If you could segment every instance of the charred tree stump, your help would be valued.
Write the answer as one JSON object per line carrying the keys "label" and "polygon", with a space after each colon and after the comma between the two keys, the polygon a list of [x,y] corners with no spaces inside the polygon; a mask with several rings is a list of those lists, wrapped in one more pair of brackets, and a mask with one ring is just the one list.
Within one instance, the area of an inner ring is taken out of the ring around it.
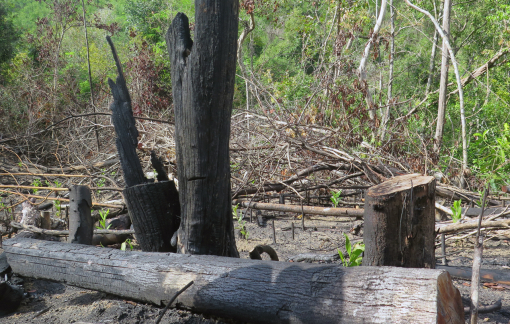
{"label": "charred tree stump", "polygon": [[6,282],[0,282],[0,316],[3,316],[16,310],[19,306],[23,298],[23,290]]}
{"label": "charred tree stump", "polygon": [[176,252],[175,248],[171,246],[171,240],[172,236],[177,229],[179,225],[177,217],[179,210],[178,192],[173,181],[162,181],[156,183],[139,185],[126,188],[123,192],[124,196],[134,227],[137,240],[139,244],[143,247],[143,251],[161,252],[165,251]]}
{"label": "charred tree stump", "polygon": [[143,251],[158,252],[175,252],[170,243],[171,237],[178,230],[180,209],[178,201],[179,196],[173,181],[163,181],[168,180],[162,164],[155,154],[151,154],[153,163],[158,171],[158,183],[151,183],[145,177],[136,151],[138,144],[138,132],[136,128],[132,110],[130,97],[119,59],[112,41],[108,35],[107,40],[111,48],[117,68],[118,74],[116,83],[110,79],[108,80],[114,99],[110,107],[112,111],[112,120],[117,135],[116,144],[120,159],[124,178],[127,187],[124,191],[124,196],[135,232],[136,237]]}
{"label": "charred tree stump", "polygon": [[175,301],[183,308],[251,323],[318,323],[322,324],[343,323],[446,323],[459,324],[464,323],[464,311],[459,291],[455,288],[447,271],[432,269],[408,269],[393,267],[344,267],[337,264],[314,264],[252,260],[204,255],[186,255],[174,253],[163,253],[127,252],[114,249],[17,238],[5,241],[4,248],[13,271],[23,276],[49,279],[89,289],[97,290],[131,299],[158,304],[167,304],[174,294],[192,280],[194,284]]}
{"label": "charred tree stump", "polygon": [[230,126],[236,66],[236,55],[239,5],[238,0],[196,0],[194,42],[190,36],[190,28],[187,16],[181,12],[177,14],[166,34],[166,38],[171,64],[172,83],[175,115],[175,129],[176,147],[181,213],[181,225],[178,232],[178,250],[183,253],[194,254],[206,254],[239,257],[235,242],[231,205],[229,151]]}
{"label": "charred tree stump", "polygon": [[435,178],[428,176],[422,176],[418,174],[412,174],[395,177],[369,189],[366,195],[364,215],[364,237],[365,249],[363,261],[363,265],[376,266],[395,266],[419,268],[435,268],[435,249],[434,245],[435,235],[434,229],[435,223]]}
{"label": "charred tree stump", "polygon": [[91,210],[92,202],[90,189],[86,186],[75,185],[69,188],[70,196],[69,232],[68,242],[82,244],[91,245],[92,241],[94,226],[94,221],[91,215]]}

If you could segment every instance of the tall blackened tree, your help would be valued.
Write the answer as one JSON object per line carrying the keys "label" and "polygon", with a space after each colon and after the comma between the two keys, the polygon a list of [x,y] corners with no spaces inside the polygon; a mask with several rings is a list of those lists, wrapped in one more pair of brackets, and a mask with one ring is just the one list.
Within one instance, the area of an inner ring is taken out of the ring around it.
{"label": "tall blackened tree", "polygon": [[181,253],[196,254],[205,254],[238,257],[233,230],[230,183],[229,140],[235,76],[239,4],[238,0],[195,0],[195,25],[194,42],[190,36],[190,30],[187,16],[181,12],[176,15],[166,35],[167,44],[172,65],[172,80],[175,114],[176,134],[175,132],[181,214],[181,225],[178,232],[178,249]]}

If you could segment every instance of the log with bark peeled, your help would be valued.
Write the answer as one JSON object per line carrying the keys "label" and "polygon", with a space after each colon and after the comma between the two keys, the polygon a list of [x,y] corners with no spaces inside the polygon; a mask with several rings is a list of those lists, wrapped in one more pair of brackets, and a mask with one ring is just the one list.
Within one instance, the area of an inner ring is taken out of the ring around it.
{"label": "log with bark peeled", "polygon": [[364,211],[363,209],[347,208],[318,207],[310,206],[303,206],[303,207],[295,205],[288,205],[265,203],[252,202],[239,200],[235,200],[234,203],[246,208],[250,208],[260,210],[266,210],[288,212],[301,213],[317,215],[337,216],[342,217],[359,217],[363,216]]}
{"label": "log with bark peeled", "polygon": [[192,280],[196,283],[183,293],[177,300],[181,307],[196,311],[253,323],[447,323],[464,323],[464,313],[459,292],[452,284],[450,276],[446,271],[427,269],[408,269],[388,267],[363,267],[347,268],[337,265],[321,265],[253,260],[223,257],[161,253],[129,252],[106,248],[24,239],[12,239],[4,242],[7,259],[14,272],[27,277],[44,278],[90,289],[98,290],[132,299],[159,304],[167,302],[175,292]]}

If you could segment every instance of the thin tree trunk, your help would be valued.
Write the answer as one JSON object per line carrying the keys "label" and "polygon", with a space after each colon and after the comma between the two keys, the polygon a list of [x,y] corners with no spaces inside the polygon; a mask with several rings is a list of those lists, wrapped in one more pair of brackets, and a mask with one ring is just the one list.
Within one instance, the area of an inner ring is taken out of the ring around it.
{"label": "thin tree trunk", "polygon": [[233,228],[230,186],[230,170],[229,147],[231,112],[232,110],[236,62],[239,2],[235,0],[195,0],[195,26],[194,42],[190,36],[188,18],[182,13],[178,13],[167,32],[166,39],[172,66],[172,81],[175,115],[176,148],[179,180],[179,194],[181,209],[181,223],[178,233],[178,252],[192,254],[205,254],[238,257]]}
{"label": "thin tree trunk", "polygon": [[[375,25],[372,35],[366,45],[360,63],[358,70],[358,76],[361,82],[367,82],[366,67],[369,55],[372,45],[378,36],[379,31],[381,27],[383,18],[385,13],[386,6],[387,0],[382,0],[380,12]],[[366,101],[368,106],[369,112],[369,116],[372,121],[375,117],[375,105],[372,98],[368,84],[367,83],[366,94]]]}
{"label": "thin tree trunk", "polygon": [[465,184],[465,178],[464,176],[467,169],[467,145],[466,126],[464,106],[464,100],[462,84],[457,62],[452,48],[450,44],[447,36],[441,28],[439,24],[435,18],[427,11],[413,4],[409,0],[405,0],[408,5],[426,15],[430,18],[446,45],[451,58],[455,73],[459,95],[460,113],[461,122],[462,142],[463,149],[462,152],[463,158],[462,162],[461,183],[462,188]]}
{"label": "thin tree trunk", "polygon": [[[440,79],[440,87],[438,107],[438,112],[435,137],[434,150],[438,155],[441,149],[444,127],[447,94],[448,76],[449,67],[448,64],[448,58],[447,39],[443,39],[442,52],[441,74]],[[451,0],[445,0],[444,4],[443,19],[442,30],[443,28],[446,38],[449,38],[450,30],[450,22],[451,4]]]}
{"label": "thin tree trunk", "polygon": [[239,37],[237,45],[238,46],[237,51],[237,58],[240,69],[243,76],[245,80],[246,94],[246,109],[249,110],[249,87],[250,89],[249,83],[247,79],[246,70],[244,63],[242,51],[242,45],[250,32],[254,30],[255,26],[255,23],[253,11],[249,14],[250,18],[248,24],[244,26],[244,28]]}
{"label": "thin tree trunk", "polygon": [[[426,88],[425,95],[428,95],[429,92],[432,84],[433,76],[434,78],[435,66],[435,60],[437,49],[437,45],[439,36],[438,32],[435,28],[434,31],[434,35],[432,47],[431,52],[431,56],[429,64],[429,74],[428,76]],[[436,20],[438,19],[438,14],[436,5],[435,1],[433,1],[434,7],[434,12]]]}
{"label": "thin tree trunk", "polygon": [[389,78],[388,83],[387,102],[387,106],[382,119],[382,124],[380,130],[380,141],[384,140],[384,139],[389,118],[392,100],[392,90],[394,69],[394,65],[395,45],[394,41],[395,33],[394,15],[395,15],[393,4],[393,0],[390,0],[389,4],[390,10],[391,20],[390,18],[391,28],[390,53],[389,66]]}
{"label": "thin tree trunk", "polygon": [[[86,22],[86,13],[85,9],[84,0],[82,0],[83,20],[85,38],[86,44],[87,56],[88,76],[90,89],[92,108],[93,106],[93,111],[94,115],[96,113],[96,109],[94,101],[94,97],[92,81],[91,74],[90,55],[89,51],[88,36]],[[98,151],[100,150],[100,146],[97,125],[97,116],[94,116],[94,124],[95,122],[94,128],[95,132]]]}
{"label": "thin tree trunk", "polygon": [[429,73],[426,87],[425,94],[426,96],[429,92],[431,87],[434,74],[435,70],[435,58],[437,50],[438,34],[437,30],[435,30],[434,35],[431,53],[431,56],[429,64]]}

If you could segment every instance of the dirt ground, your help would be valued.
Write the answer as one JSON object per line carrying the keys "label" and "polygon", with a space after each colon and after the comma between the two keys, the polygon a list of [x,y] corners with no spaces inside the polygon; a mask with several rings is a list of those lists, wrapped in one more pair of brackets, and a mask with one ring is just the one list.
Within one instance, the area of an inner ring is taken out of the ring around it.
{"label": "dirt ground", "polygon": [[[17,311],[0,318],[0,323],[122,323],[154,323],[161,312],[162,308],[147,304],[125,299],[99,292],[48,281],[13,276],[10,281],[24,286],[26,297]],[[281,261],[290,261],[299,262],[304,256],[296,257],[301,254],[320,254],[330,256],[337,254],[337,247],[344,251],[345,239],[342,233],[348,233],[354,227],[362,222],[353,218],[313,216],[305,218],[305,231],[301,227],[303,221],[293,214],[280,215],[276,212],[268,212],[258,215],[254,212],[251,223],[248,215],[245,217],[248,239],[241,238],[237,229],[237,246],[242,258],[248,258],[248,252],[257,244],[268,244],[276,250]],[[484,255],[482,267],[488,269],[510,269],[510,231],[499,231],[490,233],[491,239],[485,242]],[[479,323],[510,323],[510,287],[500,290],[493,289],[481,286],[480,291],[480,299],[483,306],[495,303],[498,299],[502,299],[502,309],[496,312],[479,315]],[[466,238],[447,242],[448,265],[457,266],[471,266],[474,238]],[[160,323],[234,323],[226,319],[218,319],[177,309],[170,309]],[[469,305],[470,282],[454,279],[455,286],[460,290],[465,307]],[[354,243],[362,241],[362,236],[349,233],[350,240]],[[276,243],[273,243],[273,219],[276,233]],[[290,229],[292,221],[295,226],[294,240]],[[341,263],[337,258],[331,261],[314,261]],[[439,256],[442,252],[438,249],[435,254]],[[442,260],[438,259],[438,265]]]}

